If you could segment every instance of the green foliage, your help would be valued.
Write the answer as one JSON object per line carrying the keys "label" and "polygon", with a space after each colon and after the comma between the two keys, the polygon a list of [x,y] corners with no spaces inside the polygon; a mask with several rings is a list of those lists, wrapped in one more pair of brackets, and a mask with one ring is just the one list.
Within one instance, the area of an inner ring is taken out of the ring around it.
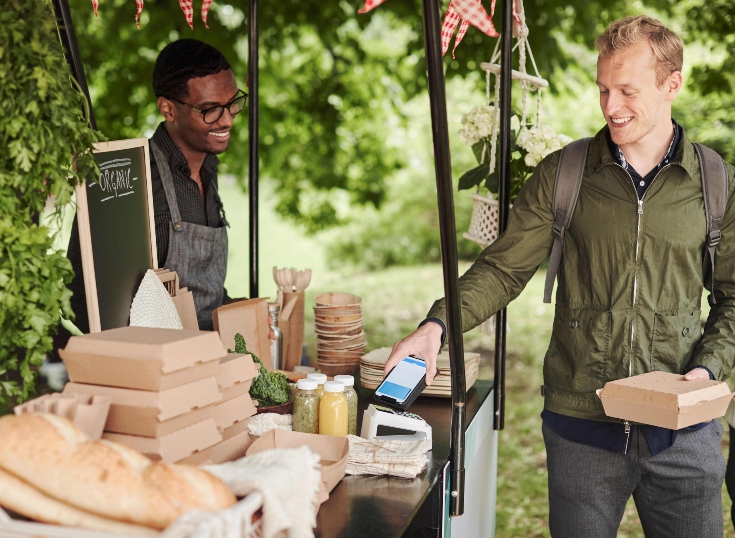
{"label": "green foliage", "polygon": [[[85,121],[83,96],[72,79],[61,48],[50,3],[44,0],[7,0],[0,15],[0,115],[0,144],[4,149],[0,155],[0,319],[0,404],[16,399],[24,400],[34,391],[35,369],[43,362],[45,354],[52,346],[52,337],[58,324],[60,311],[70,317],[70,293],[64,285],[72,276],[70,264],[62,254],[51,250],[54,237],[47,227],[37,225],[38,217],[50,195],[55,197],[57,211],[71,200],[74,185],[97,166],[88,150],[98,138]],[[79,155],[76,172],[71,168],[74,155]]]}
{"label": "green foliage", "polygon": [[266,369],[261,360],[247,349],[245,340],[241,333],[236,333],[235,337],[235,350],[227,350],[231,353],[249,354],[259,366],[259,372],[257,377],[253,381],[249,392],[251,397],[258,401],[260,407],[283,404],[291,400],[292,392],[285,375],[279,372],[273,372]]}

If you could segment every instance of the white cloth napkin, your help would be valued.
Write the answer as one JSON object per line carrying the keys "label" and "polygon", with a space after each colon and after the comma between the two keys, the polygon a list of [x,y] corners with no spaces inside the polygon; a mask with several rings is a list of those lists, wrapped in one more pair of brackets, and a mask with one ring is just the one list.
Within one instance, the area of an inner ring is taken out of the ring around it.
{"label": "white cloth napkin", "polygon": [[280,429],[288,431],[292,431],[292,414],[262,413],[250,417],[248,424],[248,431],[251,437],[259,437],[271,430],[276,429]]}
{"label": "white cloth napkin", "polygon": [[369,441],[354,435],[347,435],[350,445],[346,474],[355,475],[385,475],[413,479],[426,468],[428,461],[426,454],[431,448],[431,441],[424,439],[420,441],[407,441],[374,439]]}
{"label": "white cloth napkin", "polygon": [[158,328],[184,329],[174,302],[163,284],[153,270],[149,269],[145,274],[132,302],[130,314],[130,326]]}
{"label": "white cloth napkin", "polygon": [[273,538],[282,533],[289,538],[312,538],[319,504],[318,495],[321,485],[320,456],[305,446],[295,448],[288,448],[268,450],[227,463],[201,467],[219,478],[228,485],[235,495],[244,496],[254,491],[260,492],[263,497],[263,527],[262,538]]}

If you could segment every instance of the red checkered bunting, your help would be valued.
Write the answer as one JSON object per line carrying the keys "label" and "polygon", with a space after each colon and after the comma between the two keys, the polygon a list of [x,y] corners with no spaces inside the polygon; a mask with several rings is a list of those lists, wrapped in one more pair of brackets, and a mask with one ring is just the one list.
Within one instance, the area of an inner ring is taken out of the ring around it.
{"label": "red checkered bunting", "polygon": [[201,13],[201,17],[204,24],[207,29],[209,28],[207,24],[208,11],[213,0],[203,0],[202,4]]}
{"label": "red checkered bunting", "polygon": [[445,55],[448,50],[453,34],[457,26],[461,19],[454,9],[451,3],[450,3],[443,22],[441,30],[442,55]]}
{"label": "red checkered bunting", "polygon": [[136,0],[137,11],[136,13],[135,22],[138,29],[140,29],[139,18],[144,6],[144,0]]}
{"label": "red checkered bunting", "polygon": [[457,47],[460,43],[465,35],[470,25],[468,21],[463,20],[461,24],[455,40],[455,43],[452,52],[452,56],[454,60],[455,57],[455,52]]}
{"label": "red checkered bunting", "polygon": [[187,23],[193,31],[193,0],[179,0],[180,6],[185,16]]}
{"label": "red checkered bunting", "polygon": [[[490,17],[482,4],[480,0],[453,0],[454,8],[463,20],[468,22],[490,37],[498,37],[498,33],[495,28]],[[493,0],[491,10],[494,14],[495,0]]]}
{"label": "red checkered bunting", "polygon": [[98,15],[98,12],[99,0],[92,0],[92,2],[94,13],[95,19]]}
{"label": "red checkered bunting", "polygon": [[362,8],[358,10],[358,14],[363,14],[368,12],[385,2],[387,0],[366,0]]}

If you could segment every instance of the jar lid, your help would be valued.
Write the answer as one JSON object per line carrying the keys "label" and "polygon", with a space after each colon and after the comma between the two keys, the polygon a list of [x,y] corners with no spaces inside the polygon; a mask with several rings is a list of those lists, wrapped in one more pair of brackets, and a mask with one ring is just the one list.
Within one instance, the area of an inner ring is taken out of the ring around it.
{"label": "jar lid", "polygon": [[354,376],[350,375],[338,375],[334,377],[334,381],[338,381],[342,383],[347,387],[354,386]]}
{"label": "jar lid", "polygon": [[337,393],[344,392],[345,386],[344,384],[338,381],[327,381],[324,385],[325,392],[333,392]]}
{"label": "jar lid", "polygon": [[318,386],[317,381],[312,379],[299,379],[296,385],[297,389],[304,390],[316,390]]}
{"label": "jar lid", "polygon": [[307,375],[307,379],[311,379],[317,381],[318,384],[323,384],[327,381],[327,377],[325,374],[319,373],[311,373]]}

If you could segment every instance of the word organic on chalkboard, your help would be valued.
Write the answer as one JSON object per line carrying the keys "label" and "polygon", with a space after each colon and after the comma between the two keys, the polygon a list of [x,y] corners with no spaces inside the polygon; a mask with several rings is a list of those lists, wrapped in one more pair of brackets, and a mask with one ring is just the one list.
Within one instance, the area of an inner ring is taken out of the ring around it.
{"label": "word organic on chalkboard", "polygon": [[77,188],[77,209],[85,287],[91,333],[128,325],[132,300],[145,273],[150,268],[157,269],[157,260],[150,177],[150,164],[148,140],[144,138],[96,144],[95,158],[100,168],[100,178],[89,179]]}

